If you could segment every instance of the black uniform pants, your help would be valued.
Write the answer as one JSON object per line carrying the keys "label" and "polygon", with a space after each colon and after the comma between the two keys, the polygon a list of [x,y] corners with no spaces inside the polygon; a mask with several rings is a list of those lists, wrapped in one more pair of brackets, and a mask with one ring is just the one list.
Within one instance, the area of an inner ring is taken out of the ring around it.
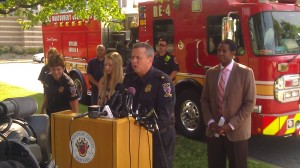
{"label": "black uniform pants", "polygon": [[98,87],[93,85],[92,84],[91,91],[91,105],[97,105],[98,99]]}
{"label": "black uniform pants", "polygon": [[[163,129],[160,130],[161,142],[159,136],[159,134],[158,133],[154,133],[153,136],[153,168],[172,168],[172,163],[174,158],[175,144],[176,136],[176,132],[174,126],[171,126],[171,127]],[[165,165],[168,164],[168,166]]]}

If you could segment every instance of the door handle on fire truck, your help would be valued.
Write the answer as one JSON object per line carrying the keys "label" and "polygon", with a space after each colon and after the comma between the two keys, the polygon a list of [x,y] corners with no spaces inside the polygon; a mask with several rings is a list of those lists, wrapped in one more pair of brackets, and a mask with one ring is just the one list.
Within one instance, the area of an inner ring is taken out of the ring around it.
{"label": "door handle on fire truck", "polygon": [[200,44],[201,40],[197,40],[196,47],[196,61],[198,66],[202,66],[202,65],[199,60],[199,49],[198,51],[199,47],[199,42]]}

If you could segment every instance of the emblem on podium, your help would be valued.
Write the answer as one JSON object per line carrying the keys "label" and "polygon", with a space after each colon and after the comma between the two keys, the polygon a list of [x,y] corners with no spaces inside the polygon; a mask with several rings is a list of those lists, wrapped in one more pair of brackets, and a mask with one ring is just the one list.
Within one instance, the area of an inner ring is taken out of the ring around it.
{"label": "emblem on podium", "polygon": [[94,158],[95,154],[95,144],[93,139],[87,132],[83,131],[76,131],[76,132],[72,134],[69,146],[70,146],[70,151],[72,154],[74,159],[80,163],[89,163]]}

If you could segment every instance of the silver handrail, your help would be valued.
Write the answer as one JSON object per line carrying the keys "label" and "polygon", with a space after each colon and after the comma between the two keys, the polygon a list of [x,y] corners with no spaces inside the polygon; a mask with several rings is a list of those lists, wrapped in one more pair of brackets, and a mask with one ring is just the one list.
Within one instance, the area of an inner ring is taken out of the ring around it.
{"label": "silver handrail", "polygon": [[200,44],[201,40],[197,40],[196,47],[196,61],[198,66],[202,66],[202,65],[199,60],[199,49],[198,51],[199,47],[199,42]]}

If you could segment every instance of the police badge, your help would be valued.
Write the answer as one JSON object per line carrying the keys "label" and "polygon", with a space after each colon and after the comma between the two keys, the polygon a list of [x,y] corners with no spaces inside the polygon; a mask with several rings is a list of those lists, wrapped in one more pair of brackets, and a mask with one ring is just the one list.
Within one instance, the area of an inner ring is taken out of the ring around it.
{"label": "police badge", "polygon": [[146,93],[151,91],[152,87],[152,85],[151,84],[147,84],[145,88],[145,91]]}
{"label": "police badge", "polygon": [[62,86],[58,88],[58,92],[61,93],[64,91],[64,87]]}

